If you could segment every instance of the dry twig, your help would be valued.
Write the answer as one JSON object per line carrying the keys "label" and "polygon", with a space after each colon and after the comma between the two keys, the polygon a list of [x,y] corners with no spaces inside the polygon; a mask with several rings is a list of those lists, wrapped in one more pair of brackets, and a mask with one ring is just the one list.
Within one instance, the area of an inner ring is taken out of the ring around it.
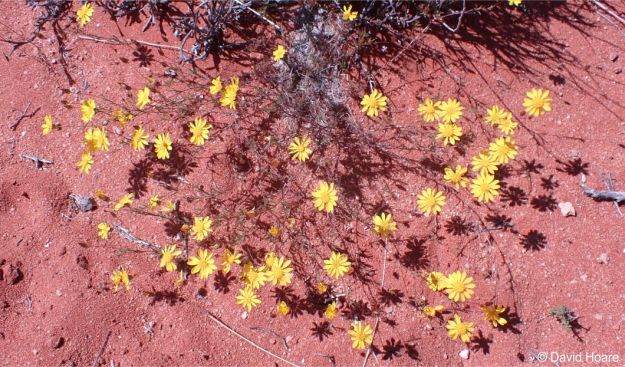
{"label": "dry twig", "polygon": [[620,192],[609,190],[605,191],[592,189],[588,187],[585,183],[587,178],[582,173],[579,184],[582,189],[586,195],[598,201],[613,201],[617,203],[625,202],[625,192]]}
{"label": "dry twig", "polygon": [[99,363],[99,361],[108,343],[111,333],[111,331],[108,331],[108,332],[100,349],[92,365],[92,367],[97,367]]}
{"label": "dry twig", "polygon": [[35,109],[33,112],[27,115],[28,110],[33,102],[29,102],[25,109],[24,110],[18,117],[16,121],[10,126],[10,129],[14,131],[23,119],[27,117],[32,117],[40,108]]}
{"label": "dry twig", "polygon": [[122,237],[142,247],[148,248],[154,251],[160,251],[161,247],[157,245],[151,243],[145,240],[140,239],[132,234],[129,229],[126,228],[119,225],[113,224],[113,227],[118,234]]}
{"label": "dry twig", "polygon": [[28,154],[20,154],[19,157],[24,160],[30,160],[34,162],[35,166],[35,168],[39,169],[43,169],[43,165],[46,164],[53,164],[54,162],[50,160],[36,156]]}

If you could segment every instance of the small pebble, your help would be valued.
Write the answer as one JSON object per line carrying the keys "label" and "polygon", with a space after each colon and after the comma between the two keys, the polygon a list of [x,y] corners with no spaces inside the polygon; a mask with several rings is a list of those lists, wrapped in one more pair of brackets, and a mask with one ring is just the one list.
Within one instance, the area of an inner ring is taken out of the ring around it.
{"label": "small pebble", "polygon": [[602,253],[597,259],[598,263],[601,264],[608,264],[610,259],[609,260],[609,255],[606,253]]}
{"label": "small pebble", "polygon": [[469,358],[470,351],[468,350],[470,349],[464,348],[459,354],[460,358],[465,359],[465,360]]}
{"label": "small pebble", "polygon": [[562,202],[558,204],[562,215],[566,217],[572,216],[576,216],[576,212],[571,202]]}

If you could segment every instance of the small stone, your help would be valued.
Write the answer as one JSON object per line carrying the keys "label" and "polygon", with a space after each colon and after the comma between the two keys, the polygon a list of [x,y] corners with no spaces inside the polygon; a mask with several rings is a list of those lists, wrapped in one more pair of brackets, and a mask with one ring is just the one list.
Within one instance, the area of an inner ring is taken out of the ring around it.
{"label": "small stone", "polygon": [[459,354],[460,358],[465,359],[465,360],[469,358],[470,351],[468,350],[470,349],[464,348]]}
{"label": "small stone", "polygon": [[248,312],[246,311],[245,311],[241,314],[241,318],[243,319],[247,319],[249,316]]}
{"label": "small stone", "polygon": [[269,342],[271,342],[269,343],[273,345],[276,344],[276,340],[274,338],[270,338]]}
{"label": "small stone", "polygon": [[61,337],[55,336],[57,337],[52,337],[48,340],[48,344],[50,348],[56,349],[60,348],[64,345],[65,341],[66,340],[62,337]]}
{"label": "small stone", "polygon": [[446,359],[444,360],[448,359],[448,357],[447,353],[444,353],[443,355],[443,359]]}
{"label": "small stone", "polygon": [[572,216],[576,216],[576,213],[572,203],[568,202],[562,202],[558,204],[562,215],[566,217]]}
{"label": "small stone", "polygon": [[290,336],[290,335],[286,337],[285,340],[287,343],[291,343],[290,342],[293,338],[293,336]]}
{"label": "small stone", "polygon": [[610,259],[609,260],[609,255],[606,253],[602,253],[597,259],[598,263],[601,264],[608,264]]}
{"label": "small stone", "polygon": [[426,324],[425,327],[426,330],[432,330],[433,328],[430,324]]}
{"label": "small stone", "polygon": [[60,297],[61,295],[62,297],[62,291],[59,289],[58,288],[55,292],[56,295]]}
{"label": "small stone", "polygon": [[614,52],[610,54],[610,61],[615,62],[618,60],[619,56],[619,54]]}
{"label": "small stone", "polygon": [[600,321],[603,320],[603,314],[599,313],[597,314],[595,314],[594,317],[595,319]]}

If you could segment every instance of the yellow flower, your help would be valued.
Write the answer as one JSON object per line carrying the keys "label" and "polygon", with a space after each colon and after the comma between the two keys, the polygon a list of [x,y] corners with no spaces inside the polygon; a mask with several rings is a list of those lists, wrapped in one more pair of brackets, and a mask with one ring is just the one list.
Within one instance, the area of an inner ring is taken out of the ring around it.
{"label": "yellow flower", "polygon": [[325,283],[321,282],[320,282],[316,285],[316,289],[319,294],[324,294],[328,291],[328,287]]}
{"label": "yellow flower", "polygon": [[495,105],[489,109],[487,109],[487,116],[485,117],[485,121],[493,126],[500,124],[502,121],[506,120],[508,116],[508,112],[497,105]]}
{"label": "yellow flower", "polygon": [[161,258],[159,266],[161,268],[165,267],[167,272],[175,271],[177,269],[177,265],[174,261],[176,257],[182,254],[182,250],[176,250],[176,245],[169,245],[161,250]]}
{"label": "yellow flower", "polygon": [[522,0],[508,0],[508,2],[510,6],[514,6],[519,7],[522,2]]}
{"label": "yellow flower", "polygon": [[135,128],[133,135],[131,139],[131,145],[134,150],[137,151],[143,150],[148,143],[149,135],[145,133],[145,130],[140,126]]}
{"label": "yellow flower", "polygon": [[214,95],[218,93],[223,89],[223,85],[221,81],[219,76],[215,77],[217,78],[212,79],[210,88],[209,88],[211,96],[212,95]]}
{"label": "yellow flower", "polygon": [[199,279],[205,279],[214,272],[217,268],[215,262],[213,258],[213,254],[208,252],[206,249],[200,249],[197,254],[199,256],[191,256],[188,261],[187,264],[192,267],[191,272],[193,274],[199,273]]}
{"label": "yellow flower", "polygon": [[103,190],[99,189],[98,188],[95,192],[95,196],[99,198],[101,200],[108,202],[110,199],[105,193]]}
{"label": "yellow flower", "polygon": [[47,113],[44,117],[44,122],[41,126],[42,131],[42,135],[48,135],[53,129],[54,128],[53,119],[52,115],[48,114]]}
{"label": "yellow flower", "polygon": [[512,114],[508,113],[507,117],[498,125],[498,127],[504,134],[509,135],[514,135],[514,130],[518,127],[518,123],[512,120]]}
{"label": "yellow flower", "polygon": [[499,195],[498,189],[500,188],[499,181],[495,179],[493,175],[482,173],[480,173],[476,178],[472,180],[471,187],[471,191],[474,197],[480,202],[489,202],[493,201],[495,196]]}
{"label": "yellow flower", "polygon": [[440,119],[441,119],[446,123],[454,123],[459,120],[463,113],[463,108],[461,104],[455,99],[450,98],[446,101],[441,101],[438,107],[438,111],[437,113]]}
{"label": "yellow flower", "polygon": [[167,213],[173,212],[175,208],[175,202],[171,200],[168,200],[162,205],[161,210],[162,212]]}
{"label": "yellow flower", "polygon": [[93,153],[99,150],[105,151],[109,151],[109,143],[108,139],[106,135],[106,131],[102,128],[89,128],[85,133],[84,142],[88,150]]}
{"label": "yellow flower", "polygon": [[426,280],[429,288],[434,291],[440,291],[445,289],[445,283],[447,279],[445,275],[443,273],[434,271],[427,274]]}
{"label": "yellow flower", "polygon": [[77,168],[78,167],[80,172],[83,173],[88,174],[94,161],[92,156],[90,152],[88,151],[84,151],[81,156],[80,160],[76,163]]}
{"label": "yellow flower", "polygon": [[136,104],[137,107],[141,110],[147,105],[151,102],[150,97],[150,90],[148,87],[144,87],[144,88],[137,91]]}
{"label": "yellow flower", "polygon": [[125,206],[129,206],[132,205],[132,200],[134,197],[134,193],[128,193],[122,197],[114,207],[114,211],[118,211],[121,209]]}
{"label": "yellow flower", "polygon": [[251,312],[252,308],[258,306],[261,302],[261,301],[254,292],[254,290],[248,286],[240,290],[239,294],[236,298],[236,302],[249,312]]}
{"label": "yellow flower", "polygon": [[324,312],[324,317],[330,321],[337,315],[337,306],[336,302],[331,302],[333,303],[328,304]]}
{"label": "yellow flower", "polygon": [[278,61],[282,60],[287,51],[282,45],[278,45],[276,49],[275,51],[274,49],[272,56],[273,56],[273,60],[277,62]]}
{"label": "yellow flower", "polygon": [[101,223],[99,223],[97,227],[99,229],[98,234],[99,237],[105,240],[109,238],[109,233],[111,229],[111,228],[107,223],[103,222]]}
{"label": "yellow flower", "polygon": [[501,316],[507,309],[502,305],[485,305],[480,307],[484,314],[484,320],[492,322],[493,327],[502,326],[506,325],[508,321],[507,321],[505,317]]}
{"label": "yellow flower", "polygon": [[456,271],[448,276],[445,282],[445,291],[448,295],[449,299],[453,300],[455,302],[464,302],[470,299],[474,292],[475,284],[472,277],[467,276],[467,272],[462,272]]}
{"label": "yellow flower", "polygon": [[220,100],[220,105],[225,107],[226,106],[232,109],[236,109],[236,98],[238,93],[239,87],[239,78],[234,76],[231,80],[230,84],[226,86],[224,91]]}
{"label": "yellow flower", "polygon": [[290,312],[290,308],[288,304],[284,301],[280,301],[277,306],[277,314],[284,316],[288,315]]}
{"label": "yellow flower", "polygon": [[92,5],[88,2],[84,4],[77,10],[76,15],[80,28],[84,27],[86,24],[90,22],[94,12],[94,9]]}
{"label": "yellow flower", "polygon": [[96,106],[96,102],[92,99],[87,99],[81,103],[82,122],[87,123],[92,120],[95,114]]}
{"label": "yellow flower", "polygon": [[454,145],[458,141],[462,135],[462,127],[453,123],[438,123],[438,132],[439,132],[436,136],[437,139],[444,139],[444,145],[449,145],[447,144]]}
{"label": "yellow flower", "polygon": [[211,217],[207,216],[205,217],[194,217],[194,223],[191,229],[191,233],[197,241],[201,241],[205,239],[212,231],[212,222]]}
{"label": "yellow flower", "polygon": [[499,164],[507,164],[510,159],[514,159],[517,154],[517,147],[515,141],[508,137],[500,137],[493,142],[489,144],[489,148],[490,154]]}
{"label": "yellow flower", "polygon": [[293,270],[290,266],[292,260],[287,260],[283,257],[279,257],[273,262],[266,273],[267,281],[270,281],[274,286],[276,285],[285,286],[291,283]]}
{"label": "yellow flower", "polygon": [[425,188],[417,197],[417,202],[420,210],[427,216],[431,214],[437,215],[441,212],[442,206],[444,206],[446,198],[442,193],[431,188]]}
{"label": "yellow flower", "polygon": [[425,122],[431,122],[439,120],[438,109],[440,102],[434,102],[431,98],[426,98],[423,103],[418,106],[418,113],[421,115]]}
{"label": "yellow flower", "polygon": [[348,273],[351,269],[351,262],[349,261],[347,256],[338,252],[332,252],[331,256],[328,259],[324,260],[324,269],[329,276],[334,277],[338,279]]}
{"label": "yellow flower", "polygon": [[278,237],[280,233],[280,229],[276,226],[271,226],[268,232],[273,237]]}
{"label": "yellow flower", "polygon": [[456,189],[458,189],[461,187],[466,187],[468,183],[468,178],[465,176],[468,171],[467,168],[457,164],[455,170],[450,167],[446,167],[444,171],[444,180],[455,185]]}
{"label": "yellow flower", "polygon": [[435,317],[437,313],[439,313],[444,310],[444,306],[440,305],[433,306],[427,305],[423,308],[423,310],[422,311],[425,316],[431,317]]}
{"label": "yellow flower", "polygon": [[125,289],[128,290],[130,289],[130,277],[127,271],[122,267],[121,266],[118,270],[114,270],[112,273],[111,280],[113,282],[114,286],[114,292],[117,292],[119,290],[119,286],[124,286]]}
{"label": "yellow flower", "polygon": [[370,325],[365,325],[364,329],[361,322],[353,322],[351,326],[351,330],[348,331],[348,335],[350,335],[352,340],[352,348],[360,350],[364,349],[368,346],[372,344],[373,338],[373,330]]}
{"label": "yellow flower", "polygon": [[133,115],[130,113],[120,109],[116,109],[111,113],[111,117],[118,122],[118,123],[122,128],[125,127],[126,123],[133,120]]}
{"label": "yellow flower", "polygon": [[448,336],[455,340],[459,338],[464,342],[467,343],[470,341],[471,334],[474,330],[474,323],[470,322],[462,322],[459,315],[455,314],[454,316],[454,320],[448,320],[446,327],[448,330]]}
{"label": "yellow flower", "polygon": [[494,172],[498,170],[498,165],[497,160],[487,151],[483,151],[485,152],[481,152],[476,156],[472,157],[472,171],[479,171],[480,174],[494,174]]}
{"label": "yellow flower", "polygon": [[362,108],[362,112],[366,113],[368,117],[378,116],[379,111],[386,111],[387,101],[387,97],[385,96],[376,89],[375,89],[368,95],[364,95],[361,101]]}
{"label": "yellow flower", "polygon": [[169,152],[172,150],[172,141],[169,132],[165,134],[159,134],[154,141],[154,148],[158,159],[167,159],[171,156]]}
{"label": "yellow flower", "polygon": [[192,121],[189,126],[189,130],[191,134],[190,141],[191,143],[199,146],[204,144],[206,139],[208,139],[209,134],[209,130],[212,128],[212,124],[207,124],[207,120],[202,118],[196,118],[193,123]]}
{"label": "yellow flower", "polygon": [[221,264],[222,268],[222,272],[223,274],[227,274],[231,271],[231,267],[233,264],[237,264],[237,265],[241,263],[240,256],[241,258],[241,254],[236,251],[236,249],[233,251],[229,250],[231,249],[226,249],[223,256],[223,261]]}
{"label": "yellow flower", "polygon": [[160,199],[158,195],[154,194],[156,195],[151,196],[148,203],[148,206],[152,209],[156,208],[159,204],[160,203]]}
{"label": "yellow flower", "polygon": [[249,262],[243,266],[243,280],[247,286],[253,289],[258,289],[266,283],[267,279],[265,272],[260,269],[257,269]]}
{"label": "yellow flower", "polygon": [[342,15],[342,19],[346,21],[352,21],[356,19],[358,15],[358,11],[352,11],[352,5],[343,5],[342,10],[343,11]]}
{"label": "yellow flower", "polygon": [[384,238],[388,237],[397,230],[397,226],[396,222],[392,218],[392,214],[382,213],[373,217],[374,231],[379,235]]}
{"label": "yellow flower", "polygon": [[329,213],[333,212],[334,207],[337,205],[338,195],[334,187],[334,183],[329,183],[324,181],[320,181],[316,191],[312,192],[314,206],[320,211],[325,211]]}
{"label": "yellow flower", "polygon": [[308,137],[295,137],[288,147],[289,151],[293,158],[303,162],[309,159],[311,152],[312,154],[312,149],[309,148],[311,141]]}
{"label": "yellow flower", "polygon": [[551,103],[552,99],[549,95],[549,91],[535,88],[534,87],[531,91],[527,92],[527,98],[524,99],[523,104],[526,112],[530,115],[536,117],[540,116],[547,112],[551,111]]}

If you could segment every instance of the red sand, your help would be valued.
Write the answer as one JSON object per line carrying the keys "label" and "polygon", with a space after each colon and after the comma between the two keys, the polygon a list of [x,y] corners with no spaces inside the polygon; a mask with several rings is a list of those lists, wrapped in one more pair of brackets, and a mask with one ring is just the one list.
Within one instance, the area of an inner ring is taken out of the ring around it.
{"label": "red sand", "polygon": [[[619,355],[621,366],[624,362],[625,292],[619,287],[624,260],[623,221],[612,202],[597,203],[584,196],[578,184],[578,173],[586,173],[589,186],[604,189],[600,175],[611,175],[618,190],[625,191],[622,157],[625,152],[624,62],[623,35],[593,12],[571,5],[555,6],[545,18],[524,16],[513,10],[508,21],[467,20],[462,32],[442,42],[443,29],[425,36],[418,52],[439,57],[416,61],[408,54],[390,66],[381,58],[377,64],[383,68],[383,89],[390,99],[394,123],[428,130],[415,113],[418,101],[426,97],[457,97],[467,108],[462,127],[477,134],[463,162],[487,141],[478,114],[495,102],[511,110],[523,125],[515,136],[521,150],[505,182],[523,195],[515,201],[498,199],[495,212],[511,219],[515,229],[462,236],[451,234],[447,225],[453,216],[467,214],[460,201],[471,202],[467,192],[457,197],[451,195],[438,221],[441,227],[433,237],[434,221],[417,213],[415,196],[423,187],[411,173],[397,174],[407,187],[386,190],[376,181],[367,193],[385,192],[382,201],[392,209],[400,228],[389,244],[385,289],[395,292],[384,304],[378,294],[383,250],[367,222],[348,230],[357,241],[348,248],[365,252],[372,281],[363,287],[353,275],[340,284],[382,317],[368,365],[443,365],[508,366],[531,362],[538,352],[576,355],[590,353]],[[163,222],[123,212],[114,218],[105,202],[97,211],[69,217],[67,193],[91,194],[101,188],[116,201],[128,188],[128,172],[141,156],[122,146],[121,138],[109,132],[111,151],[97,156],[91,175],[79,175],[74,166],[80,155],[83,127],[78,106],[82,98],[106,96],[119,103],[124,96],[122,81],[136,91],[151,77],[164,81],[163,69],[177,64],[177,52],[153,50],[151,65],[140,66],[131,48],[80,41],[72,30],[67,41],[70,52],[68,72],[76,81],[74,94],[62,69],[53,35],[22,47],[7,61],[2,58],[0,72],[2,107],[0,171],[0,269],[0,359],[4,365],[91,365],[110,332],[99,365],[240,365],[284,365],[232,335],[208,318],[208,311],[256,343],[301,366],[331,365],[330,356],[340,365],[361,365],[364,353],[352,350],[346,333],[350,318],[344,312],[322,340],[311,330],[324,321],[318,313],[304,312],[296,317],[275,317],[274,298],[267,288],[259,294],[264,303],[244,319],[241,308],[233,302],[240,284],[233,281],[227,294],[217,290],[212,277],[205,283],[194,277],[183,289],[173,289],[175,275],[160,272],[157,258],[113,234],[107,242],[96,237],[98,222],[122,223],[147,240],[162,244],[171,242],[163,230]],[[422,301],[447,303],[444,296],[430,291],[421,277],[425,270],[449,272],[463,268],[476,279],[477,291],[463,317],[475,321],[485,341],[464,361],[457,354],[465,346],[446,337],[443,321],[425,319],[416,306]],[[219,180],[230,163],[220,158],[206,164],[201,160],[226,149],[228,134],[198,150],[197,165],[186,177],[190,182],[242,185],[236,177]],[[526,91],[535,86],[550,89],[554,96],[553,111],[540,118],[526,118],[520,105]],[[490,300],[507,305],[520,321],[504,332],[483,321],[478,306]],[[547,310],[565,304],[581,318],[578,337],[562,328]],[[32,14],[21,5],[4,1],[0,6],[4,14],[17,14],[18,35],[32,29]],[[112,293],[109,278],[112,269],[123,264],[133,276],[131,291]],[[106,38],[119,33],[108,17],[98,12],[86,31]],[[126,36],[162,43],[158,30],[141,33],[140,26],[120,26]],[[44,114],[51,113],[63,129],[43,138],[39,132]],[[44,170],[36,170],[31,162],[19,159],[21,153],[38,155],[55,161]],[[251,222],[264,248],[275,246],[265,235],[270,218]],[[37,114],[23,120],[15,131],[8,129],[30,101]],[[219,74],[232,76],[247,69],[222,59]],[[140,120],[152,134],[165,129],[162,122],[149,115]],[[556,204],[569,201],[576,208],[576,217],[562,217]],[[172,194],[150,180],[147,192],[173,199]],[[305,298],[303,279],[296,277],[294,292]],[[215,131],[229,120],[231,115],[214,116]],[[217,74],[209,60],[198,65],[212,76]],[[496,29],[485,39],[471,29]],[[201,211],[201,204],[185,203],[184,211]],[[305,178],[296,165],[288,163],[288,172]],[[288,350],[278,336],[255,328],[261,327],[285,338]],[[376,322],[374,313],[364,319],[369,324]],[[604,253],[610,258],[605,264],[597,260]],[[303,187],[311,188],[315,183],[308,178]],[[215,235],[225,241],[225,230]],[[327,227],[332,223],[317,215]],[[523,162],[533,162],[533,171]]]}

